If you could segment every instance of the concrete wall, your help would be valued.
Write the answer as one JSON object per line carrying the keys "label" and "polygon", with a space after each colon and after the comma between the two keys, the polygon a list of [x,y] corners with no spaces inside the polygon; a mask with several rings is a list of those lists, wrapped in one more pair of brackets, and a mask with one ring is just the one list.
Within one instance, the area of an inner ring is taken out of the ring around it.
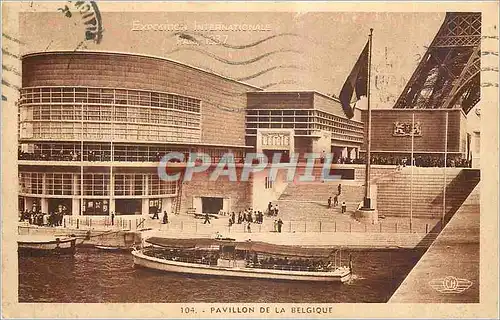
{"label": "concrete wall", "polygon": [[[241,211],[251,206],[252,192],[252,182],[250,181],[243,182],[239,181],[241,176],[241,168],[236,168],[237,177],[237,181],[234,182],[229,180],[228,176],[221,176],[215,181],[210,181],[209,178],[215,168],[211,168],[203,172],[194,174],[191,181],[187,181],[183,182],[182,187],[181,214],[185,214],[189,208],[193,208],[193,198],[204,197],[221,197],[229,200],[229,212],[235,211],[236,212]],[[196,208],[199,212],[202,208]]]}
{"label": "concrete wall", "polygon": [[[446,112],[449,112],[448,129],[448,152],[462,152],[461,145],[463,139],[466,132],[461,128],[466,125],[464,121],[465,117],[460,109],[453,110],[431,109],[420,110],[392,109],[385,109],[381,110],[372,110],[372,152],[411,152],[411,136],[393,136],[394,122],[401,122],[412,123],[412,113],[415,113],[415,122],[421,122],[422,134],[420,137],[415,136],[414,141],[414,152],[443,152],[445,143],[445,122]],[[362,111],[362,118],[365,125],[365,136],[367,133],[367,111]],[[364,143],[362,150],[366,150],[366,146]]]}
{"label": "concrete wall", "polygon": [[276,177],[272,184],[272,187],[267,189],[265,187],[265,178],[268,176],[270,169],[266,169],[253,175],[252,192],[252,208],[265,212],[267,208],[269,202],[274,202],[279,199],[280,196],[284,191],[288,185],[287,176],[287,170],[279,170]]}
{"label": "concrete wall", "polygon": [[248,106],[249,109],[312,109],[313,105],[314,95],[312,92],[280,92],[276,93],[272,92],[258,93],[253,93],[251,92],[247,94]]}
{"label": "concrete wall", "polygon": [[339,101],[333,99],[316,93],[314,96],[314,108],[318,110],[332,114],[341,117],[345,118],[346,116]]}
{"label": "concrete wall", "polygon": [[118,54],[99,52],[54,52],[24,56],[23,61],[23,87],[40,86],[77,86],[119,88],[151,90],[193,97],[202,100],[202,142],[235,145],[245,145],[245,125],[246,91],[257,91],[258,89],[194,68],[179,63],[164,59],[127,54]]}

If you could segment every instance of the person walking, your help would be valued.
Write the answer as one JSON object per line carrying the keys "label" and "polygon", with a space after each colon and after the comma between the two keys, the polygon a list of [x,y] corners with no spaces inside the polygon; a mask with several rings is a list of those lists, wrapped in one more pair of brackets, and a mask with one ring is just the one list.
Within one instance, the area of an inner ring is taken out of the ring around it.
{"label": "person walking", "polygon": [[278,216],[279,212],[278,204],[276,204],[274,210],[274,215],[277,216]]}
{"label": "person walking", "polygon": [[333,205],[334,207],[338,206],[339,202],[338,201],[338,195],[334,195],[334,201]]}
{"label": "person walking", "polygon": [[342,190],[342,187],[340,183],[338,186],[338,195],[340,195]]}
{"label": "person walking", "polygon": [[330,209],[332,204],[332,197],[331,196],[328,198],[328,202],[327,200],[328,204],[327,205],[328,209]]}
{"label": "person walking", "polygon": [[267,215],[268,213],[268,215],[272,215],[272,202],[269,202],[267,207],[268,211]]}
{"label": "person walking", "polygon": [[249,221],[247,224],[247,232],[250,233],[251,233],[251,224]]}
{"label": "person walking", "polygon": [[161,211],[158,207],[154,212],[152,219],[155,220],[153,219],[158,219],[159,221],[159,214]]}
{"label": "person walking", "polygon": [[208,224],[211,224],[210,219],[210,217],[208,213],[205,213],[205,219],[203,224],[206,224],[208,221]]}
{"label": "person walking", "polygon": [[114,226],[114,221],[115,215],[112,211],[111,216],[111,225]]}
{"label": "person walking", "polygon": [[341,206],[341,210],[342,214],[345,214],[346,212],[346,205],[345,201],[343,201]]}
{"label": "person walking", "polygon": [[162,223],[164,224],[167,224],[168,222],[168,215],[166,211],[163,212],[163,217],[162,221],[163,219]]}
{"label": "person walking", "polygon": [[274,232],[278,232],[278,220],[274,220],[273,226]]}

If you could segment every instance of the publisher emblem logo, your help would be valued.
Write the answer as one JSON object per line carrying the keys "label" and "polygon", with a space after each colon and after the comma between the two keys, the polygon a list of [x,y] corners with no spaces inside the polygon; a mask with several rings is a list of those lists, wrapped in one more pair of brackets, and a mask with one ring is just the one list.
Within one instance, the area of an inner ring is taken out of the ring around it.
{"label": "publisher emblem logo", "polygon": [[441,293],[460,293],[466,290],[471,287],[473,283],[467,279],[463,279],[457,278],[453,276],[448,276],[444,278],[433,279],[429,284],[432,288]]}

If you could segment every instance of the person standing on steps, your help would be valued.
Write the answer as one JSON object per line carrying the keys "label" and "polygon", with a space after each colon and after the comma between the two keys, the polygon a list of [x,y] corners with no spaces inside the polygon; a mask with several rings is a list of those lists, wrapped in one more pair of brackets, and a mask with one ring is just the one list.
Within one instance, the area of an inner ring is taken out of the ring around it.
{"label": "person standing on steps", "polygon": [[345,201],[343,201],[341,206],[341,210],[342,214],[345,214],[346,212],[346,205]]}

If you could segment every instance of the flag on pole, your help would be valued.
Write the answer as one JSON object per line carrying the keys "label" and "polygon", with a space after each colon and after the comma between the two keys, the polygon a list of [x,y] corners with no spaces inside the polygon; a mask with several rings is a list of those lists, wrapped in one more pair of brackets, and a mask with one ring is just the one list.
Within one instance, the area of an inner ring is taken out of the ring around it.
{"label": "flag on pole", "polygon": [[356,93],[356,97],[358,100],[362,96],[367,96],[367,85],[369,61],[369,40],[365,46],[351,72],[347,78],[341,90],[339,97],[341,103],[343,108],[344,112],[348,118],[352,118],[354,115],[354,111],[350,104],[354,92]]}

